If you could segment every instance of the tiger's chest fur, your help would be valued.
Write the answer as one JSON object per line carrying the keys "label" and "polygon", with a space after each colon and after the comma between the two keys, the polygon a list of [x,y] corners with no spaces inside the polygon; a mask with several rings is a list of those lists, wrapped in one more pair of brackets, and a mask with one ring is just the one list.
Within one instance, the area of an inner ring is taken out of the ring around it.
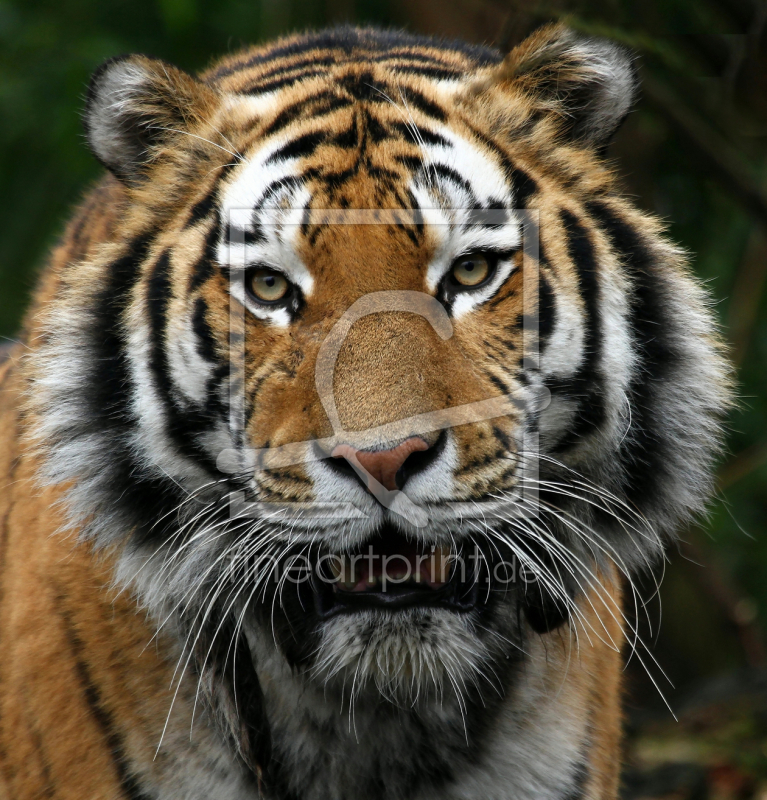
{"label": "tiger's chest fur", "polygon": [[0,610],[0,793],[12,798],[65,797],[432,800],[438,798],[615,798],[619,774],[621,645],[636,635],[623,610],[622,587],[705,502],[729,393],[728,371],[704,294],[657,223],[621,197],[603,151],[631,104],[636,84],[630,56],[615,45],[546,27],[503,57],[492,50],[380,31],[345,28],[287,39],[228,58],[198,78],[142,55],[109,61],[94,75],[84,116],[90,147],[111,173],[90,193],[50,259],[19,345],[0,369],[0,518],[3,566]]}

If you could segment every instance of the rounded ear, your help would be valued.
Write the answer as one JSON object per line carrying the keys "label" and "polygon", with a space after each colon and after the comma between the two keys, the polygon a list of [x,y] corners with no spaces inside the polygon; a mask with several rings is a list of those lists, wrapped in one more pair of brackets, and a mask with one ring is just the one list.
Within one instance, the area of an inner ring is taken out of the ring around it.
{"label": "rounded ear", "polygon": [[638,79],[632,54],[621,46],[606,40],[581,36],[562,24],[552,24],[538,30],[508,53],[502,63],[481,80],[478,90],[487,89],[494,85],[514,87],[523,91],[541,111],[549,111],[561,117],[568,135],[573,139],[601,150],[606,146],[635,102],[638,92]]}
{"label": "rounded ear", "polygon": [[209,86],[175,67],[160,60],[138,55],[112,58],[98,68],[91,79],[83,117],[88,142],[93,153],[109,170],[125,183],[134,184],[143,178],[147,167],[171,138],[186,132],[196,124],[211,116],[216,104],[216,94]]}

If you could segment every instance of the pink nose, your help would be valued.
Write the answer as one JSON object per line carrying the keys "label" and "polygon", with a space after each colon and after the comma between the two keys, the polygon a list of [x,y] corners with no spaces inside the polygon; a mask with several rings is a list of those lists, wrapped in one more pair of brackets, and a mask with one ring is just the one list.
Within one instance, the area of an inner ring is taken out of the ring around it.
{"label": "pink nose", "polygon": [[331,454],[335,458],[344,457],[350,462],[354,457],[369,475],[390,491],[396,489],[396,475],[408,457],[414,452],[427,450],[429,446],[421,437],[411,437],[392,449],[374,452],[358,450],[350,445],[337,445]]}

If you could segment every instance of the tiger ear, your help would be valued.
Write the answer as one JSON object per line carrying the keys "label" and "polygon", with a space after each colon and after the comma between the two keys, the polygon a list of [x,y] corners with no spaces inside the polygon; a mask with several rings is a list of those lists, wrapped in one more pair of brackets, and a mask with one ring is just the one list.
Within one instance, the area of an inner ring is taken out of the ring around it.
{"label": "tiger ear", "polygon": [[138,55],[112,58],[98,68],[91,79],[84,114],[84,123],[88,142],[93,153],[109,170],[125,183],[132,184],[140,182],[148,166],[174,137],[187,131],[200,121],[211,115],[217,96],[210,87],[179,69],[160,60]]}
{"label": "tiger ear", "polygon": [[562,24],[551,24],[538,30],[508,53],[501,64],[482,80],[482,89],[494,85],[511,85],[523,91],[540,111],[553,113],[559,116],[569,137],[601,150],[606,146],[634,104],[638,93],[638,79],[632,54],[621,46],[603,39],[580,36]]}

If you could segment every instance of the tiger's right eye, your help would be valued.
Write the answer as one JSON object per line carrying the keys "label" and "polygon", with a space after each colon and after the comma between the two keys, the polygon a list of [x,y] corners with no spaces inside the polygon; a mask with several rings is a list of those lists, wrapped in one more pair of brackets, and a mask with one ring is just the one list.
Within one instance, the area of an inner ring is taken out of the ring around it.
{"label": "tiger's right eye", "polygon": [[452,266],[451,271],[452,278],[459,287],[468,288],[473,288],[485,282],[491,273],[491,266],[486,255],[479,252],[460,257]]}
{"label": "tiger's right eye", "polygon": [[266,304],[275,304],[286,299],[291,291],[291,285],[282,273],[266,268],[257,268],[248,272],[246,276],[246,285],[251,295],[259,302]]}

